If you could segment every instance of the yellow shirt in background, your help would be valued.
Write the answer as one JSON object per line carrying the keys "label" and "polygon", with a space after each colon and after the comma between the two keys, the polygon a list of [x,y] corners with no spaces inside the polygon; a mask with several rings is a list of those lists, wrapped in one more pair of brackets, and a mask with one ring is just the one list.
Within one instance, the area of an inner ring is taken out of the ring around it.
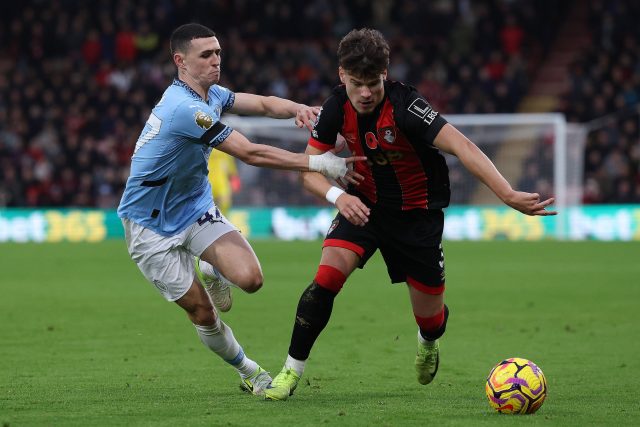
{"label": "yellow shirt in background", "polygon": [[208,176],[212,189],[213,196],[217,206],[226,217],[232,204],[232,195],[233,191],[231,182],[232,178],[237,176],[237,168],[233,157],[215,148],[210,155],[208,166],[209,172]]}

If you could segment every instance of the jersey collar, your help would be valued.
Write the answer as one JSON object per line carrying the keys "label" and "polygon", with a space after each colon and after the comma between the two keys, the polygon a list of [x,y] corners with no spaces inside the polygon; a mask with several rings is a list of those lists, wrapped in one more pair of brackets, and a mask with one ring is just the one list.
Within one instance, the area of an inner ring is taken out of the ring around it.
{"label": "jersey collar", "polygon": [[194,90],[187,84],[183,81],[177,78],[174,78],[172,85],[178,86],[183,88],[188,91],[191,95],[198,99],[202,100],[205,104],[207,102]]}

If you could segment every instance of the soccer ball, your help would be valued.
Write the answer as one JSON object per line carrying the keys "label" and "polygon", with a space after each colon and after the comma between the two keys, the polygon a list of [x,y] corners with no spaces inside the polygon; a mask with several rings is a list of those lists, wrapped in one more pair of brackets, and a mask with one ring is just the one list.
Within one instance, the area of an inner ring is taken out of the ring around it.
{"label": "soccer ball", "polygon": [[546,379],[541,369],[531,361],[521,358],[509,358],[498,363],[490,372],[486,382],[485,390],[491,407],[500,413],[511,414],[531,414],[537,411],[542,405],[546,397],[547,391]]}

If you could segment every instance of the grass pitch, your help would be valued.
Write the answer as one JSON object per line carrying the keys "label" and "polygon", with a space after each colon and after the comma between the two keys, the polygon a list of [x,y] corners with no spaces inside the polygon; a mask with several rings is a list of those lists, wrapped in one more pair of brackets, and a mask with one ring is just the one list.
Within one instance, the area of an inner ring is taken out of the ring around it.
{"label": "grass pitch", "polygon": [[[490,425],[637,425],[640,409],[637,380],[640,370],[640,254],[639,243],[510,243],[446,243],[447,299],[451,312],[447,333],[441,342],[441,368],[433,385],[419,386],[414,375],[416,328],[404,285],[390,285],[380,257],[374,257],[365,270],[354,273],[337,299],[330,324],[317,342],[298,390],[288,402],[266,402],[240,392],[236,372],[202,346],[186,316],[174,304],[165,302],[129,259],[123,241],[98,244],[0,244],[0,426],[136,426],[355,425],[359,426]],[[298,297],[315,273],[320,254],[320,242],[254,242],[254,247],[261,260],[266,278],[264,289],[252,296],[235,292],[234,309],[223,316],[249,355],[275,375],[285,359]],[[491,367],[501,359],[516,356],[532,359],[543,369],[550,387],[546,403],[536,415],[517,417],[493,413],[486,402],[483,383]]]}

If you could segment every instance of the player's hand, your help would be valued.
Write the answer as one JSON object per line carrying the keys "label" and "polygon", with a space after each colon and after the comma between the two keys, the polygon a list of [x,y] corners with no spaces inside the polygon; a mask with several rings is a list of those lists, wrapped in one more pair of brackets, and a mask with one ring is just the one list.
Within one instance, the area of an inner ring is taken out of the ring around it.
{"label": "player's hand", "polygon": [[353,171],[354,170],[349,170],[345,176],[335,180],[339,187],[340,187],[344,190],[346,190],[350,184],[357,186],[364,180],[364,177],[358,173]]}
{"label": "player's hand", "polygon": [[[319,172],[331,179],[345,178],[349,174],[350,166],[353,162],[366,160],[366,157],[362,156],[355,156],[347,158],[343,158],[336,156],[330,151],[327,151],[319,155],[309,155],[309,171]],[[355,175],[351,173],[350,177],[354,177]]]}
{"label": "player's hand", "polygon": [[337,182],[345,188],[350,184],[358,185],[364,180],[364,176],[354,171],[353,168],[354,163],[360,161],[364,161],[367,159],[366,156],[353,156],[344,159],[348,169],[344,176],[337,178]]}
{"label": "player's hand", "polygon": [[555,200],[554,198],[550,198],[541,202],[539,193],[530,193],[518,191],[515,191],[507,197],[504,201],[507,205],[527,215],[534,216],[544,216],[557,215],[557,211],[550,211],[546,210],[546,207],[552,204]]}
{"label": "player's hand", "polygon": [[363,226],[368,222],[370,210],[358,197],[345,193],[338,197],[335,204],[341,214],[351,223],[358,226]]}
{"label": "player's hand", "polygon": [[[336,182],[342,189],[346,189],[349,185],[349,184],[358,185],[364,180],[363,176],[357,173],[353,172],[354,162],[347,165],[350,172],[343,178],[337,178]],[[347,148],[347,144],[346,139],[339,134],[337,136],[336,143],[334,147],[331,151],[337,155],[343,151]]]}
{"label": "player's hand", "polygon": [[356,172],[350,171],[342,178],[338,178],[334,181],[338,184],[338,186],[344,190],[348,188],[350,184],[357,186],[364,180],[364,177]]}
{"label": "player's hand", "polygon": [[296,113],[295,123],[297,127],[301,128],[305,125],[309,130],[309,131],[313,130],[314,125],[317,117],[320,112],[320,107],[316,106],[308,106],[300,103],[301,108],[298,109]]}

